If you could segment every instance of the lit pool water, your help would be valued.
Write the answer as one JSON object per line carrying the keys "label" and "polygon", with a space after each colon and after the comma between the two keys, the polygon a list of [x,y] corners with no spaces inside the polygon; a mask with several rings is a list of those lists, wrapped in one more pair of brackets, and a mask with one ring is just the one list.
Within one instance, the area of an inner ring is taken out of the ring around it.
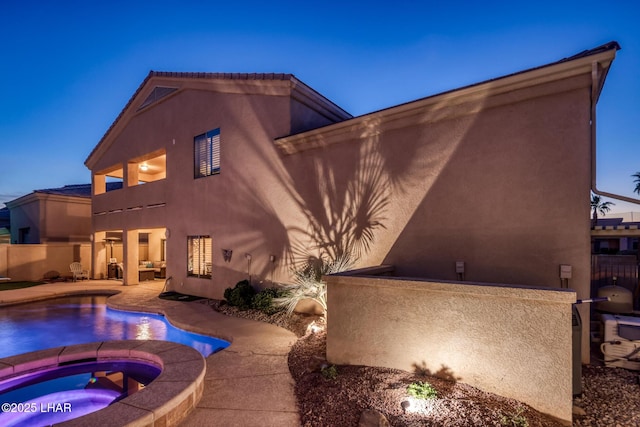
{"label": "lit pool water", "polygon": [[106,296],[81,296],[54,299],[40,302],[4,307],[0,308],[0,358],[43,349],[98,341],[119,340],[164,340],[184,344],[196,349],[205,357],[228,346],[228,342],[220,339],[188,332],[174,327],[161,315],[113,310],[106,306]]}
{"label": "lit pool water", "polygon": [[33,371],[19,376],[0,381],[0,399],[4,403],[0,411],[0,426],[26,426],[49,425],[73,419],[101,409],[142,389],[160,374],[160,368],[146,363],[123,360],[119,361],[76,363],[64,366]]}

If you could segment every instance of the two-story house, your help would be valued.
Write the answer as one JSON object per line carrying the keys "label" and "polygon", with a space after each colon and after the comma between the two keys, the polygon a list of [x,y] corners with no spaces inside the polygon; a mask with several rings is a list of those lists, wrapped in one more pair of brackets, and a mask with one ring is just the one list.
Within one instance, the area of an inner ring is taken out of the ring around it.
{"label": "two-story house", "polygon": [[[93,276],[107,275],[107,233],[121,233],[126,285],[139,282],[139,234],[149,235],[149,258],[156,259],[166,252],[166,273],[175,289],[185,293],[220,298],[224,289],[249,276],[254,284],[288,280],[292,266],[311,257],[333,257],[349,252],[359,266],[393,264],[400,276],[558,287],[560,265],[572,265],[571,287],[588,297],[590,252],[589,201],[595,133],[595,106],[618,45],[614,42],[550,64],[424,98],[354,118],[291,74],[227,74],[151,72],[84,163],[92,171]],[[105,191],[110,178],[123,181],[122,189]],[[502,220],[496,213],[508,211],[514,220]],[[463,278],[455,265],[465,264]]]}
{"label": "two-story house", "polygon": [[[139,282],[138,267],[141,261],[138,249],[139,233],[148,234],[149,247],[148,258],[154,260],[166,257],[167,275],[186,292],[199,295],[220,296],[223,290],[251,274],[262,280],[276,279],[289,269],[294,243],[289,236],[292,228],[305,229],[307,224],[292,191],[299,178],[288,176],[281,152],[273,142],[275,138],[293,134],[348,119],[350,115],[289,74],[231,74],[151,72],[86,161],[93,177],[94,277],[106,277],[109,244],[104,242],[108,234],[122,236],[125,283],[131,284]],[[124,185],[116,191],[106,191],[106,184],[110,179],[121,180]]]}

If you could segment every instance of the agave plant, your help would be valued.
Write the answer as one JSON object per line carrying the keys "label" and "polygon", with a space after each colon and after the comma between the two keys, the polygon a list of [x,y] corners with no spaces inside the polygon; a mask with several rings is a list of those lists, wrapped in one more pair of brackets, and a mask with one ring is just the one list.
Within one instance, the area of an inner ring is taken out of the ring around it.
{"label": "agave plant", "polygon": [[322,308],[325,314],[327,310],[326,289],[326,283],[322,281],[322,276],[336,273],[348,270],[352,268],[353,262],[349,254],[344,254],[332,260],[322,258],[307,262],[301,269],[292,270],[293,279],[293,283],[289,284],[281,284],[281,288],[286,295],[273,300],[275,305],[285,307],[289,314],[292,314],[299,302],[305,299],[310,299],[318,303]]}

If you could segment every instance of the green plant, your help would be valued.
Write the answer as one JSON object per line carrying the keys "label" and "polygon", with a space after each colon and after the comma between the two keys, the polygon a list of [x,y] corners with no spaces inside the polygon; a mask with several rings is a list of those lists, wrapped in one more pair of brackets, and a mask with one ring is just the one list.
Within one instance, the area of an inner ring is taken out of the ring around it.
{"label": "green plant", "polygon": [[615,205],[615,203],[608,201],[604,201],[601,196],[592,193],[591,196],[592,223],[592,226],[596,226],[598,219],[598,213],[603,216],[609,211],[611,210],[611,206]]}
{"label": "green plant", "polygon": [[310,260],[305,263],[302,268],[292,271],[293,279],[293,284],[282,284],[281,286],[284,291],[284,295],[275,299],[275,304],[286,308],[289,314],[292,314],[299,302],[305,299],[310,299],[318,303],[326,314],[327,309],[326,294],[326,283],[322,281],[322,276],[337,273],[351,269],[353,262],[349,253],[339,256],[333,260],[322,258]]}
{"label": "green plant", "polygon": [[434,387],[427,382],[418,381],[410,384],[407,388],[407,392],[409,395],[419,399],[432,399],[437,397],[437,392]]}
{"label": "green plant", "polygon": [[238,307],[243,310],[245,310],[251,307],[252,303],[253,296],[255,295],[255,291],[251,285],[249,284],[248,280],[243,280],[238,282],[234,288],[227,288],[224,292],[224,297],[227,301],[229,305]]}
{"label": "green plant", "polygon": [[501,425],[505,426],[514,427],[528,427],[528,422],[526,418],[522,414],[524,408],[519,408],[517,412],[513,414],[502,415],[501,420]]}
{"label": "green plant", "polygon": [[324,378],[328,380],[333,380],[337,378],[338,374],[338,373],[337,369],[335,365],[332,365],[328,366],[323,366],[321,369],[321,373]]}
{"label": "green plant", "polygon": [[266,314],[270,315],[282,310],[283,309],[281,306],[277,306],[273,304],[274,299],[284,296],[284,291],[280,289],[276,288],[267,288],[259,292],[254,295],[251,301],[251,308],[262,311]]}
{"label": "green plant", "polygon": [[11,281],[7,282],[0,282],[0,291],[5,290],[10,290],[19,289],[40,285],[44,283],[44,282],[21,281],[9,282]]}

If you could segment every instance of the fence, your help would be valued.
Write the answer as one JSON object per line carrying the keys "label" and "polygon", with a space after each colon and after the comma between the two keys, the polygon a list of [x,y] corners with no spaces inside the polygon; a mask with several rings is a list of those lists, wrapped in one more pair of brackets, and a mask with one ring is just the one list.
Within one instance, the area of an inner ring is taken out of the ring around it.
{"label": "fence", "polygon": [[345,274],[326,276],[328,297],[327,330],[327,358],[330,363],[389,367],[410,371],[418,369],[453,380],[458,380],[487,391],[518,400],[569,423],[572,415],[572,305],[577,299],[573,290],[423,280],[394,277],[370,276],[370,270],[367,276]]}
{"label": "fence", "polygon": [[49,243],[47,244],[0,244],[0,276],[10,278],[15,281],[35,281],[46,279],[71,276],[69,267],[72,262],[80,262],[84,269],[90,270],[91,264],[91,244]]}
{"label": "fence", "polygon": [[638,310],[640,285],[638,271],[638,261],[636,255],[592,255],[592,259],[591,266],[592,270],[591,275],[591,289],[592,297],[597,296],[597,292],[601,287],[613,285],[621,286],[633,292],[634,298],[634,308]]}

